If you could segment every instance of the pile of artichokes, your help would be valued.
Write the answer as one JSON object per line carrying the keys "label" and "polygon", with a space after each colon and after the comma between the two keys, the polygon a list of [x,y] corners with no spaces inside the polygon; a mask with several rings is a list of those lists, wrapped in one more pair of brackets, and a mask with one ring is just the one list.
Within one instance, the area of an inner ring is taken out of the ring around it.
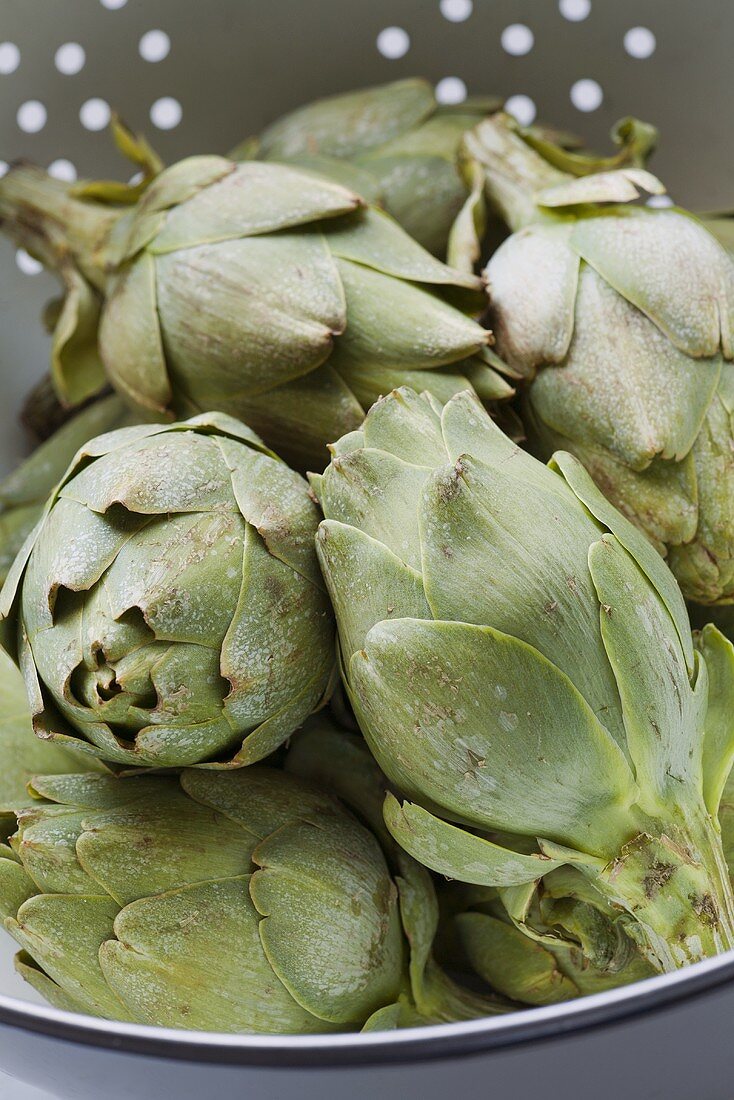
{"label": "pile of artichokes", "polygon": [[165,168],[146,143],[115,120],[117,144],[144,169],[139,183],[63,183],[24,163],[0,180],[1,228],[60,277],[64,297],[45,313],[53,334],[49,376],[30,416],[42,442],[0,487],[0,910],[23,977],[55,1007],[123,1021],[226,1032],[303,1034],[392,1028],[485,1017],[610,989],[734,948],[734,644],[734,278],[727,221],[646,204],[665,189],[645,165],[657,138],[652,126],[624,119],[611,156],[595,156],[549,128],[523,128],[492,99],[441,107],[427,81],[410,80],[305,105],[225,156],[198,155]]}

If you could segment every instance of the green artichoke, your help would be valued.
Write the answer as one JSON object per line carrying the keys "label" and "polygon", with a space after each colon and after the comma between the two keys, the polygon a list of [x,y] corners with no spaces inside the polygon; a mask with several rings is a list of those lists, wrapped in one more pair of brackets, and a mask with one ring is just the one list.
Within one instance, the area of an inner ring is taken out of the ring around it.
{"label": "green artichoke", "polygon": [[587,879],[601,903],[615,905],[650,964],[666,971],[734,945],[733,900],[715,815],[734,752],[734,648],[714,627],[707,627],[695,649],[680,589],[651,544],[606,500],[574,457],[559,453],[547,468],[507,440],[468,392],[453,397],[443,409],[431,396],[400,390],[374,405],[361,428],[336,443],[330,467],[312,480],[327,519],[319,526],[318,552],[338,622],[343,675],[357,719],[381,768],[410,803],[388,797],[385,810],[388,828],[409,853],[434,870],[462,881],[501,888],[528,887],[555,869],[569,864]]}
{"label": "green artichoke", "polygon": [[15,835],[0,851],[0,914],[23,950],[16,960],[20,973],[54,1006],[99,1016],[159,1025],[229,1032],[315,1033],[431,1022],[506,1010],[502,1002],[460,990],[433,965],[429,951],[435,900],[427,872],[402,855],[398,878],[376,837],[333,797],[295,772],[308,770],[316,748],[330,747],[350,763],[367,764],[363,794],[359,773],[349,777],[349,793],[361,807],[371,805],[375,780],[366,749],[347,740],[341,753],[341,735],[323,723],[306,734],[289,774],[261,766],[228,772],[185,769],[179,777],[71,775],[34,777],[30,787],[36,803],[22,798]]}
{"label": "green artichoke", "polygon": [[467,139],[466,149],[481,166],[488,195],[514,232],[492,257],[485,271],[491,294],[490,321],[496,333],[498,351],[526,380],[522,412],[532,449],[543,459],[560,447],[579,457],[609,499],[645,533],[666,557],[687,599],[707,607],[734,603],[734,266],[722,246],[697,220],[681,209],[654,209],[635,202],[646,193],[663,191],[658,180],[638,168],[604,171],[578,178],[541,155],[505,115],[484,121]]}
{"label": "green artichoke", "polygon": [[55,486],[59,482],[79,448],[95,436],[132,423],[134,418],[117,396],[109,396],[91,404],[61,426],[6,478],[0,484],[0,583],[4,581],[12,562],[28,536],[40,518],[47,500]]}
{"label": "green artichoke", "polygon": [[371,202],[381,204],[417,242],[434,254],[444,258],[452,225],[466,199],[467,187],[457,167],[457,153],[464,133],[502,105],[499,98],[470,99],[457,105],[439,105],[429,82],[421,78],[410,78],[319,100],[296,109],[267,128],[260,137],[248,140],[231,152],[234,160],[255,158],[289,164],[321,174],[353,189]]}
{"label": "green artichoke", "polygon": [[181,417],[216,409],[241,417],[295,467],[322,469],[327,459],[325,444],[359,425],[372,401],[398,384],[414,384],[444,398],[471,385],[485,401],[510,396],[512,388],[493,368],[503,366],[489,349],[492,336],[457,308],[480,309],[479,279],[449,269],[416,244],[392,219],[337,183],[283,165],[257,162],[238,163],[216,156],[188,158],[157,175],[134,207],[101,203],[85,184],[81,193],[29,166],[13,167],[0,182],[0,215],[4,228],[42,261],[58,268],[69,290],[55,337],[54,375],[61,397],[72,405],[101,385],[95,336],[111,385],[144,416],[159,419],[172,411]]}
{"label": "green artichoke", "polygon": [[201,764],[244,765],[265,757],[286,739],[320,703],[328,689],[334,663],[334,626],[312,543],[319,516],[304,480],[268,451],[250,429],[223,414],[210,414],[173,426],[132,426],[98,437],[82,448],[48,503],[43,516],[14,563],[0,597],[0,615],[4,616],[7,644],[16,647],[38,734],[120,765],[179,766]]}

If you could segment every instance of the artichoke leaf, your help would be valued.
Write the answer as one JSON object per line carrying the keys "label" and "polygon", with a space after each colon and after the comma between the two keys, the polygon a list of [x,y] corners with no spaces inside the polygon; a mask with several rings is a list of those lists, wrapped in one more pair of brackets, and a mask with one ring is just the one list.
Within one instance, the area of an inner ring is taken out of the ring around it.
{"label": "artichoke leaf", "polygon": [[734,760],[734,644],[712,624],[707,624],[696,638],[696,645],[703,657],[708,673],[708,707],[706,713],[703,752],[703,772],[704,794],[707,807],[712,816],[716,817]]}
{"label": "artichoke leaf", "polygon": [[236,165],[232,171],[171,210],[163,226],[148,246],[152,254],[164,254],[201,245],[270,233],[307,224],[325,218],[332,218],[355,210],[362,205],[362,199],[354,193],[327,179],[276,164],[248,161]]}
{"label": "artichoke leaf", "polygon": [[570,246],[571,227],[565,223],[555,226],[528,226],[512,236],[499,247],[490,261],[486,273],[490,298],[490,318],[505,360],[525,376],[532,377],[537,369],[548,364],[559,364],[565,359],[574,331],[576,298],[579,278],[579,257]]}
{"label": "artichoke leaf", "polygon": [[676,347],[688,355],[699,358],[715,356],[720,349],[728,359],[734,355],[732,336],[734,305],[734,266],[723,248],[698,221],[674,210],[646,210],[578,220],[574,227],[571,238],[572,247],[620,294],[649,317]]}
{"label": "artichoke leaf", "polygon": [[527,855],[510,850],[438,818],[421,807],[407,802],[401,805],[393,795],[387,794],[384,807],[385,820],[392,835],[402,848],[422,864],[449,878],[485,886],[514,886],[537,881],[540,877],[562,864],[541,854]]}
{"label": "artichoke leaf", "polygon": [[431,618],[431,612],[425,597],[421,575],[397,556],[381,541],[350,525],[332,520],[322,522],[317,537],[317,551],[329,592],[338,617],[341,647],[347,662],[364,644],[366,636],[375,624],[390,618]]}
{"label": "artichoke leaf", "polygon": [[391,216],[375,207],[369,207],[364,211],[329,226],[329,244],[335,256],[385,274],[418,283],[455,286],[477,291],[481,289],[480,279],[471,274],[464,274],[445,265],[420,246]]}
{"label": "artichoke leaf", "polygon": [[666,188],[655,176],[643,169],[633,167],[599,172],[577,178],[542,189],[535,194],[535,202],[542,207],[555,208],[597,203],[619,203],[634,202],[645,194],[660,195],[665,193]]}
{"label": "artichoke leaf", "polygon": [[[409,798],[419,791],[449,815],[472,819],[477,827],[559,839],[591,854],[612,853],[629,830],[627,812],[637,795],[636,785],[622,752],[569,679],[532,646],[488,626],[403,619],[379,623],[369,632],[363,650],[354,654],[348,667],[352,702],[375,757]],[[380,744],[375,744],[369,732],[380,728]],[[436,702],[437,684],[441,687],[442,702]],[[528,803],[527,790],[534,791],[533,803]]]}
{"label": "artichoke leaf", "polygon": [[248,894],[249,875],[222,881],[201,883],[135,902],[121,910],[115,922],[115,939],[109,938],[100,949],[100,965],[108,984],[135,1017],[147,1023],[209,1031],[309,1033],[327,1031],[331,1028],[300,1007],[273,973],[258,936],[260,919]]}
{"label": "artichoke leaf", "polygon": [[171,390],[161,338],[157,306],[156,272],[154,260],[149,255],[142,255],[113,281],[101,320],[99,332],[99,345],[106,369],[113,385],[129,402],[149,413],[160,414],[168,408],[171,400]]}
{"label": "artichoke leaf", "polygon": [[105,375],[97,344],[98,327],[101,308],[101,301],[97,293],[84,277],[70,262],[63,266],[61,273],[66,291],[60,313],[54,327],[51,354],[51,372],[55,388],[64,404],[70,406],[79,405],[101,391],[105,384]]}
{"label": "artichoke leaf", "polygon": [[629,750],[642,792],[650,792],[659,801],[650,808],[660,813],[660,807],[678,803],[700,785],[708,676],[704,661],[697,654],[691,683],[679,637],[664,602],[633,557],[613,535],[606,535],[589,550],[589,568],[599,597],[602,638],[619,687]]}
{"label": "artichoke leaf", "polygon": [[549,465],[559,471],[576,496],[596,519],[607,527],[619,542],[632,557],[653,586],[664,604],[676,628],[689,671],[693,669],[694,659],[693,644],[687,610],[678,584],[648,539],[610,504],[579,461],[571,455],[563,452],[556,452]]}
{"label": "artichoke leaf", "polygon": [[[355,1024],[382,1005],[394,999],[400,992],[403,952],[396,891],[387,874],[387,868],[376,840],[362,828],[345,818],[295,822],[270,835],[254,850],[253,859],[259,868],[251,878],[250,895],[261,916],[260,935],[264,950],[276,974],[298,1003],[320,1019],[342,1025]],[[338,979],[324,990],[323,972],[333,966]]]}

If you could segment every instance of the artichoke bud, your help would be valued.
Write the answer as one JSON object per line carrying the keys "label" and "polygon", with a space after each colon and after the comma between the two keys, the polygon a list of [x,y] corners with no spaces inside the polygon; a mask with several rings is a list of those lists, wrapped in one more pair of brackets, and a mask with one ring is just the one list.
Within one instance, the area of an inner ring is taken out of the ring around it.
{"label": "artichoke bud", "polygon": [[320,703],[328,691],[333,668],[333,620],[312,545],[319,515],[305,482],[267,450],[251,430],[223,414],[212,414],[175,425],[127,427],[96,437],[79,450],[13,564],[0,599],[5,631],[23,669],[36,732],[41,736],[123,766],[244,765],[263,758],[280,745]]}
{"label": "artichoke bud", "polygon": [[[733,647],[714,627],[695,650],[682,595],[670,571],[645,537],[610,505],[575,458],[559,452],[547,468],[507,440],[470,393],[458,394],[442,408],[432,397],[401,389],[376,404],[360,429],[341,440],[316,487],[326,518],[318,530],[317,549],[337,618],[343,674],[354,711],[379,765],[406,801],[388,795],[383,812],[390,832],[411,855],[439,873],[479,885],[509,889],[535,882],[558,867],[574,866],[606,901],[628,916],[650,964],[661,970],[725,949],[732,941],[732,896],[713,820],[734,749],[727,711],[734,682]],[[663,857],[670,870],[663,883],[649,873]]]}
{"label": "artichoke bud", "polygon": [[229,772],[183,771],[180,777],[150,776],[123,779],[85,775],[36,777],[32,787],[40,802],[20,812],[11,852],[0,859],[0,906],[8,929],[22,947],[17,969],[54,1005],[108,1018],[211,1031],[275,1033],[315,1033],[360,1029],[374,1014],[398,1003],[407,983],[407,954],[400,922],[397,888],[376,838],[332,797],[298,777],[261,766]]}
{"label": "artichoke bud", "polygon": [[654,209],[640,204],[639,198],[665,190],[658,180],[642,169],[646,136],[631,137],[629,164],[594,162],[592,174],[580,174],[571,156],[534,140],[499,115],[485,121],[466,138],[483,170],[486,190],[514,232],[493,255],[485,271],[491,298],[489,316],[500,356],[527,380],[521,409],[531,449],[545,460],[558,448],[576,454],[611,501],[649,537],[669,562],[687,600],[708,606],[734,603],[734,470],[731,410],[734,406],[734,266],[727,252],[705,226],[680,208]]}
{"label": "artichoke bud", "polygon": [[500,106],[500,99],[469,100],[457,105],[439,105],[430,82],[417,77],[322,99],[291,112],[268,127],[257,141],[248,140],[232,152],[233,160],[256,158],[289,164],[324,175],[359,192],[365,199],[382,205],[415,240],[437,256],[445,256],[450,229],[466,197],[466,188],[455,164],[462,135]]}
{"label": "artichoke bud", "polygon": [[[405,383],[434,392],[442,401],[469,387],[488,402],[507,399],[514,392],[500,357],[486,354],[493,336],[466,314],[479,312],[485,303],[479,278],[449,268],[416,243],[387,213],[369,205],[353,190],[319,175],[281,164],[203,156],[188,158],[157,174],[134,206],[104,204],[78,192],[72,197],[37,169],[13,168],[0,183],[0,213],[9,232],[28,245],[28,208],[49,213],[30,220],[52,223],[64,253],[44,253],[40,258],[58,268],[68,292],[55,332],[52,366],[55,384],[68,405],[96,393],[105,377],[142,418],[185,417],[215,409],[241,418],[298,469],[322,469],[327,460],[326,445],[360,424],[368,407],[383,393]],[[93,234],[78,208],[95,219]]]}

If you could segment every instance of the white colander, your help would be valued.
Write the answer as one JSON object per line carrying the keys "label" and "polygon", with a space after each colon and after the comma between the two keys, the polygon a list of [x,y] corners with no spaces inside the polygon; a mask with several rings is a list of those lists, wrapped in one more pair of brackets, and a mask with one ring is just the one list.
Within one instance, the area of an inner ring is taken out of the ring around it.
{"label": "white colander", "polygon": [[[694,209],[734,207],[734,145],[729,111],[734,103],[734,7],[729,0],[239,0],[0,0],[0,171],[13,159],[27,157],[63,177],[129,175],[104,128],[114,108],[136,129],[144,129],[167,163],[193,152],[223,152],[282,113],[320,95],[411,75],[427,75],[445,102],[458,102],[467,94],[501,93],[522,123],[540,117],[605,149],[610,126],[621,116],[634,113],[659,126],[663,140],[653,166],[677,201]],[[734,959],[713,960],[681,973],[558,1008],[526,1010],[504,1019],[384,1035],[289,1039],[204,1036],[88,1020],[43,1007],[12,972],[12,942],[3,933],[0,948],[0,1068],[72,1100],[162,1097],[280,1100],[340,1097],[435,1098],[455,1094],[514,1100],[542,1094],[544,1100],[679,1100],[731,1100],[733,1095]],[[7,471],[27,445],[15,418],[22,397],[47,367],[49,345],[38,321],[44,302],[56,292],[55,284],[27,254],[0,242],[0,376],[3,388],[0,473]],[[1,1100],[26,1100],[22,1084],[0,1078]]]}

